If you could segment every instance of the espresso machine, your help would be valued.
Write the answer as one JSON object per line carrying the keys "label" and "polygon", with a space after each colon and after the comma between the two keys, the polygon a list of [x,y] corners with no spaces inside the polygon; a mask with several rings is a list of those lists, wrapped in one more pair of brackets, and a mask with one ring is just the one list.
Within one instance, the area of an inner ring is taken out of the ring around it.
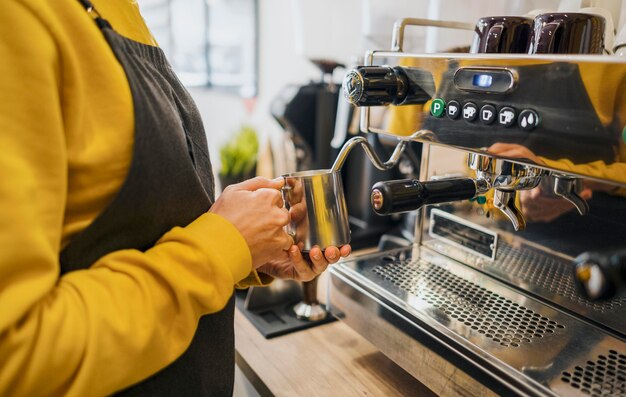
{"label": "espresso machine", "polygon": [[[391,50],[367,52],[364,64],[347,73],[343,88],[346,98],[359,109],[362,132],[392,136],[400,142],[416,141],[423,144],[419,179],[378,181],[370,192],[371,206],[381,215],[408,212],[416,213],[415,240],[411,246],[378,252],[346,260],[330,268],[327,300],[332,313],[379,348],[382,352],[438,395],[626,396],[626,296],[621,293],[626,253],[626,60],[603,55],[515,54],[413,54],[402,51],[405,26],[440,23],[436,21],[405,19],[395,24]],[[420,105],[420,127],[410,135],[400,135],[370,123],[370,107]],[[399,64],[410,59],[410,68]]]}

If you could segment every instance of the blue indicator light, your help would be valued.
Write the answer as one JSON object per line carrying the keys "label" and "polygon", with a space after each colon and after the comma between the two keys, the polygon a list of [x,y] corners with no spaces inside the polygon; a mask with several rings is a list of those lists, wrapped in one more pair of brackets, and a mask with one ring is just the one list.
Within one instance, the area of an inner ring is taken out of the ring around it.
{"label": "blue indicator light", "polygon": [[491,87],[493,78],[491,75],[485,74],[475,74],[473,77],[472,84],[475,86],[485,88]]}

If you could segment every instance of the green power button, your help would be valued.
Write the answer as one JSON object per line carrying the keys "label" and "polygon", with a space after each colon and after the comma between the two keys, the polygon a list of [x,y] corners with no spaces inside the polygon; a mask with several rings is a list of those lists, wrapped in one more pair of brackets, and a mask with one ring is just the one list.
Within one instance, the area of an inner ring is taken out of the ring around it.
{"label": "green power button", "polygon": [[446,103],[442,98],[437,98],[432,101],[430,108],[430,111],[433,116],[438,118],[443,117],[445,111],[445,107]]}
{"label": "green power button", "polygon": [[626,143],[626,128],[625,126],[622,132],[622,138],[624,143]]}

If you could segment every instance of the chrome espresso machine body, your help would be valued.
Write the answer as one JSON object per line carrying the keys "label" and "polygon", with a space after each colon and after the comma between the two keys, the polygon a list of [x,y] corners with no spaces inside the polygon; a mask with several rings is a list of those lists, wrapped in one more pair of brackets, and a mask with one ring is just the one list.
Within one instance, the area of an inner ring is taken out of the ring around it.
{"label": "chrome espresso machine body", "polygon": [[365,132],[398,135],[369,125],[369,106],[408,105],[420,122],[414,134],[397,138],[424,142],[420,180],[382,181],[372,189],[372,205],[381,214],[417,210],[416,240],[412,246],[377,253],[342,262],[330,269],[328,300],[333,313],[439,395],[626,395],[626,299],[621,295],[598,301],[619,291],[622,281],[620,255],[626,245],[626,61],[608,56],[522,55],[496,54],[409,54],[401,51],[405,21],[398,25],[392,50],[367,52],[365,64],[349,73],[344,84],[347,97],[361,109],[361,129]]}

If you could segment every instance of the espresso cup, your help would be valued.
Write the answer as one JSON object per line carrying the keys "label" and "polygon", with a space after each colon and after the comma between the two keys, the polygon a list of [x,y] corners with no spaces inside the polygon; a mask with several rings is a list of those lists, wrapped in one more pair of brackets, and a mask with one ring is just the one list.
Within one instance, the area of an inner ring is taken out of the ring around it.
{"label": "espresso cup", "polygon": [[578,10],[579,13],[593,14],[601,16],[605,19],[604,42],[604,52],[607,54],[611,54],[614,46],[615,40],[615,27],[613,22],[613,18],[610,11],[607,9],[599,7],[589,7]]}
{"label": "espresso cup", "polygon": [[602,16],[582,13],[545,13],[535,17],[529,45],[528,53],[533,54],[602,54],[604,50],[604,37],[606,22]]}
{"label": "espresso cup", "polygon": [[472,53],[526,53],[533,20],[529,18],[516,16],[494,16],[490,17],[483,17],[479,19],[475,27],[475,32],[474,37],[470,51]]}
{"label": "espresso cup", "polygon": [[295,243],[304,252],[309,252],[315,245],[323,250],[330,246],[338,247],[350,243],[350,234],[348,213],[344,195],[340,170],[335,171],[327,170],[310,170],[283,175],[285,183],[283,190],[283,199],[290,214],[290,222],[285,231],[293,237]]}
{"label": "espresso cup", "polygon": [[623,57],[626,57],[626,25],[624,25],[618,34],[615,40],[613,51],[615,55]]}

